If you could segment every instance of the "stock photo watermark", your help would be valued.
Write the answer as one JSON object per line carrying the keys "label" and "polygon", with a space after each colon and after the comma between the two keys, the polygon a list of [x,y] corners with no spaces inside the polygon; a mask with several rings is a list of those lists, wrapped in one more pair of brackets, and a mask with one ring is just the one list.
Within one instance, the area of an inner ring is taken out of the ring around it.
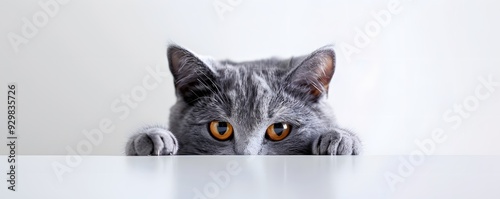
{"label": "stock photo watermark", "polygon": [[244,1],[242,0],[215,0],[212,5],[219,18],[222,20],[224,20],[227,13],[231,12]]}
{"label": "stock photo watermark", "polygon": [[[88,155],[92,153],[94,147],[99,146],[104,141],[106,133],[107,134],[113,133],[116,127],[113,119],[106,117],[101,119],[97,127],[89,130],[85,129],[81,132],[85,138],[81,140],[74,146],[66,146],[67,155],[64,162],[56,161],[52,163],[52,168],[60,183],[62,182],[65,174],[73,172],[75,168],[82,164],[83,160],[82,155]],[[159,87],[160,85],[169,75],[168,71],[161,70],[164,68],[169,68],[157,64],[154,68],[150,66],[146,67],[147,74],[142,79],[141,84],[130,89],[130,92],[121,94],[120,96],[111,102],[110,107],[111,111],[116,114],[118,119],[122,121],[129,117],[131,110],[137,108],[139,104],[146,99],[149,92]]]}
{"label": "stock photo watermark", "polygon": [[37,36],[41,29],[47,26],[51,19],[55,17],[59,13],[62,6],[67,4],[71,0],[42,0],[38,2],[40,9],[36,12],[29,18],[23,17],[21,20],[22,24],[18,31],[14,32],[10,32],[6,35],[14,51],[18,53],[22,45],[27,45],[31,39]]}
{"label": "stock photo watermark", "polygon": [[[366,22],[362,28],[356,27],[354,36],[351,43],[345,42],[339,43],[340,51],[343,55],[349,64],[352,60],[352,56],[356,55],[361,53],[363,49],[369,46],[375,38],[379,36],[383,31],[383,29],[389,26],[395,16],[399,15],[404,8],[401,4],[403,0],[390,0],[385,7],[385,8],[380,10],[371,12],[371,19],[367,22]],[[413,1],[411,0],[405,0],[408,1]]]}
{"label": "stock photo watermark", "polygon": [[241,173],[242,169],[239,163],[235,161],[231,161],[226,164],[225,169],[217,172],[210,172],[209,175],[211,177],[211,181],[207,182],[203,187],[199,189],[197,188],[193,188],[194,195],[192,199],[202,199],[215,198],[219,195],[221,191],[228,187],[231,182],[232,178],[240,173]]}
{"label": "stock photo watermark", "polygon": [[227,188],[231,183],[234,178],[241,174],[244,168],[243,168],[242,164],[244,165],[249,162],[255,159],[257,157],[254,155],[246,157],[243,163],[234,160],[227,163],[224,168],[216,172],[209,172],[208,175],[210,176],[211,180],[203,185],[202,187],[195,187],[191,190],[193,190],[193,199],[204,199],[217,198],[221,192]]}
{"label": "stock photo watermark", "polygon": [[17,160],[16,156],[18,148],[18,133],[16,128],[17,126],[16,122],[17,120],[17,109],[18,105],[16,103],[18,102],[17,95],[17,83],[11,83],[7,85],[7,135],[6,139],[7,143],[6,145],[9,152],[7,158],[8,167],[7,172],[7,189],[12,191],[16,191],[17,180],[18,170],[18,166],[16,160]]}
{"label": "stock photo watermark", "polygon": [[458,103],[453,104],[453,106],[445,111],[442,115],[443,121],[447,124],[451,125],[449,130],[444,130],[447,128],[441,127],[435,128],[431,133],[430,137],[421,140],[417,139],[414,142],[416,146],[416,149],[412,151],[408,157],[404,158],[400,157],[398,166],[397,167],[397,171],[389,171],[384,174],[385,181],[393,193],[396,189],[396,185],[403,183],[414,173],[418,166],[420,166],[425,163],[426,156],[434,154],[438,145],[447,141],[451,130],[456,130],[461,126],[464,120],[470,118],[471,114],[479,108],[481,102],[489,99],[494,92],[500,87],[500,81],[495,81],[492,75],[485,77],[478,77],[479,85],[476,86],[472,94],[464,98]]}

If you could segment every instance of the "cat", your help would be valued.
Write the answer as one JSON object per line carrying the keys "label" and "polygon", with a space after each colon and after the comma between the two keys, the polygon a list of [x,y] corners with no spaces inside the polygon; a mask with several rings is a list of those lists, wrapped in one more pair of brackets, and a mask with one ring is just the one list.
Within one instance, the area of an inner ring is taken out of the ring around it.
{"label": "cat", "polygon": [[205,57],[201,57],[177,45],[170,45],[166,51],[170,70],[174,78],[177,101],[170,111],[169,128],[158,126],[147,126],[131,137],[126,145],[126,155],[292,155],[356,155],[360,153],[361,145],[359,137],[351,131],[339,127],[326,101],[329,84],[335,69],[335,53],[332,46],[325,46],[307,55],[285,59],[272,58],[246,62],[218,61]]}

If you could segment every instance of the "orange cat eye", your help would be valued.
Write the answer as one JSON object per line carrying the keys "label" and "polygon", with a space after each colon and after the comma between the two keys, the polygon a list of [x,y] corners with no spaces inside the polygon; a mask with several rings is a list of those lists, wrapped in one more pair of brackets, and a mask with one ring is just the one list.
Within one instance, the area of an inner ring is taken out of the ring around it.
{"label": "orange cat eye", "polygon": [[218,140],[223,141],[229,139],[233,132],[233,128],[231,124],[228,122],[213,121],[209,123],[209,130],[212,136]]}
{"label": "orange cat eye", "polygon": [[282,140],[287,137],[291,130],[291,125],[290,125],[286,123],[274,123],[267,128],[266,132],[269,139],[274,141],[278,141]]}

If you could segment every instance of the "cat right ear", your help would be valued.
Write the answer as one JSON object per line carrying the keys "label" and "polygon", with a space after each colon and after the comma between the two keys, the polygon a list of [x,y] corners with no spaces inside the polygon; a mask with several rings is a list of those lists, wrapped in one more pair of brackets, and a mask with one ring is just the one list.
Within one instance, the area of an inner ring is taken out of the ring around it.
{"label": "cat right ear", "polygon": [[170,70],[174,78],[174,84],[176,89],[176,93],[182,97],[188,102],[194,102],[198,98],[206,95],[209,90],[214,90],[216,86],[213,80],[214,78],[214,73],[202,60],[192,53],[187,50],[176,45],[170,45],[167,50],[167,54],[169,65]]}
{"label": "cat right ear", "polygon": [[299,95],[307,98],[313,101],[317,101],[321,97],[327,94],[328,92],[329,85],[335,70],[335,54],[333,46],[325,46],[306,56],[301,57],[294,59],[292,57],[291,63],[296,62],[297,66],[295,68],[289,76],[291,84],[300,94]]}

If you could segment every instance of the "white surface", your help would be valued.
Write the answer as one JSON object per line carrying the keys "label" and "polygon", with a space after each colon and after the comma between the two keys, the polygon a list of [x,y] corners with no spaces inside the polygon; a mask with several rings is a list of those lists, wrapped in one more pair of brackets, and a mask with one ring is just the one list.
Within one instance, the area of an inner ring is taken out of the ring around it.
{"label": "white surface", "polygon": [[[221,176],[222,185],[213,196],[217,198],[366,198],[374,199],[383,198],[413,199],[432,198],[500,198],[498,187],[500,180],[500,156],[430,156],[399,184],[392,190],[384,177],[385,172],[397,172],[400,159],[409,158],[404,156],[358,156],[354,157],[282,156],[188,156],[166,157],[140,157],[84,156],[80,165],[73,168],[73,172],[64,174],[60,182],[50,166],[56,162],[64,163],[66,156],[24,156],[19,158],[17,193],[8,191],[5,184],[0,190],[1,198],[15,199],[20,198],[50,198],[54,199],[83,198],[195,198],[195,189],[204,192],[205,187],[215,185],[218,181],[211,177],[211,173],[227,173],[234,171],[227,180]],[[0,168],[6,168],[6,161],[0,161]],[[229,170],[227,165],[236,165]],[[2,160],[7,158],[1,155]]]}
{"label": "white surface", "polygon": [[[342,125],[358,132],[365,144],[365,154],[409,154],[418,147],[414,143],[415,139],[428,139],[435,128],[443,128],[449,138],[437,147],[433,154],[499,154],[500,127],[498,122],[500,93],[497,88],[457,129],[451,129],[452,123],[444,121],[442,115],[449,109],[473,95],[479,83],[478,78],[490,75],[500,82],[500,70],[497,49],[500,44],[498,1],[489,0],[473,1],[418,1],[400,0],[401,11],[391,17],[391,21],[357,54],[348,57],[339,49],[342,44],[353,45],[357,28],[363,29],[376,20],[371,13],[386,10],[390,1],[360,1],[356,2],[332,1],[246,1],[231,6],[232,10],[224,13],[224,19],[219,18],[213,4],[219,1],[140,1],[126,2],[115,0],[68,1],[25,45],[21,45],[17,54],[6,36],[12,32],[20,35],[24,17],[31,21],[33,16],[43,11],[39,4],[50,0],[27,0],[23,1],[0,1],[0,8],[0,82],[0,112],[5,113],[5,85],[9,82],[17,82],[19,86],[18,126],[20,137],[18,149],[20,154],[69,154],[67,147],[75,149],[86,137],[82,132],[97,128],[101,119],[108,118],[116,128],[90,149],[90,154],[109,155],[123,154],[124,144],[130,133],[145,124],[166,123],[170,106],[175,102],[171,75],[169,75],[153,89],[125,116],[110,108],[113,102],[142,84],[143,78],[148,76],[147,67],[158,65],[167,72],[165,53],[167,43],[173,41],[198,53],[215,57],[245,60],[274,56],[285,57],[304,54],[329,43],[337,44],[338,65],[330,92],[330,100]],[[4,132],[6,122],[0,122],[0,130]],[[0,147],[0,154],[7,154],[6,147]],[[0,121],[5,121],[6,114],[0,114]],[[6,138],[0,135],[1,143]]]}

